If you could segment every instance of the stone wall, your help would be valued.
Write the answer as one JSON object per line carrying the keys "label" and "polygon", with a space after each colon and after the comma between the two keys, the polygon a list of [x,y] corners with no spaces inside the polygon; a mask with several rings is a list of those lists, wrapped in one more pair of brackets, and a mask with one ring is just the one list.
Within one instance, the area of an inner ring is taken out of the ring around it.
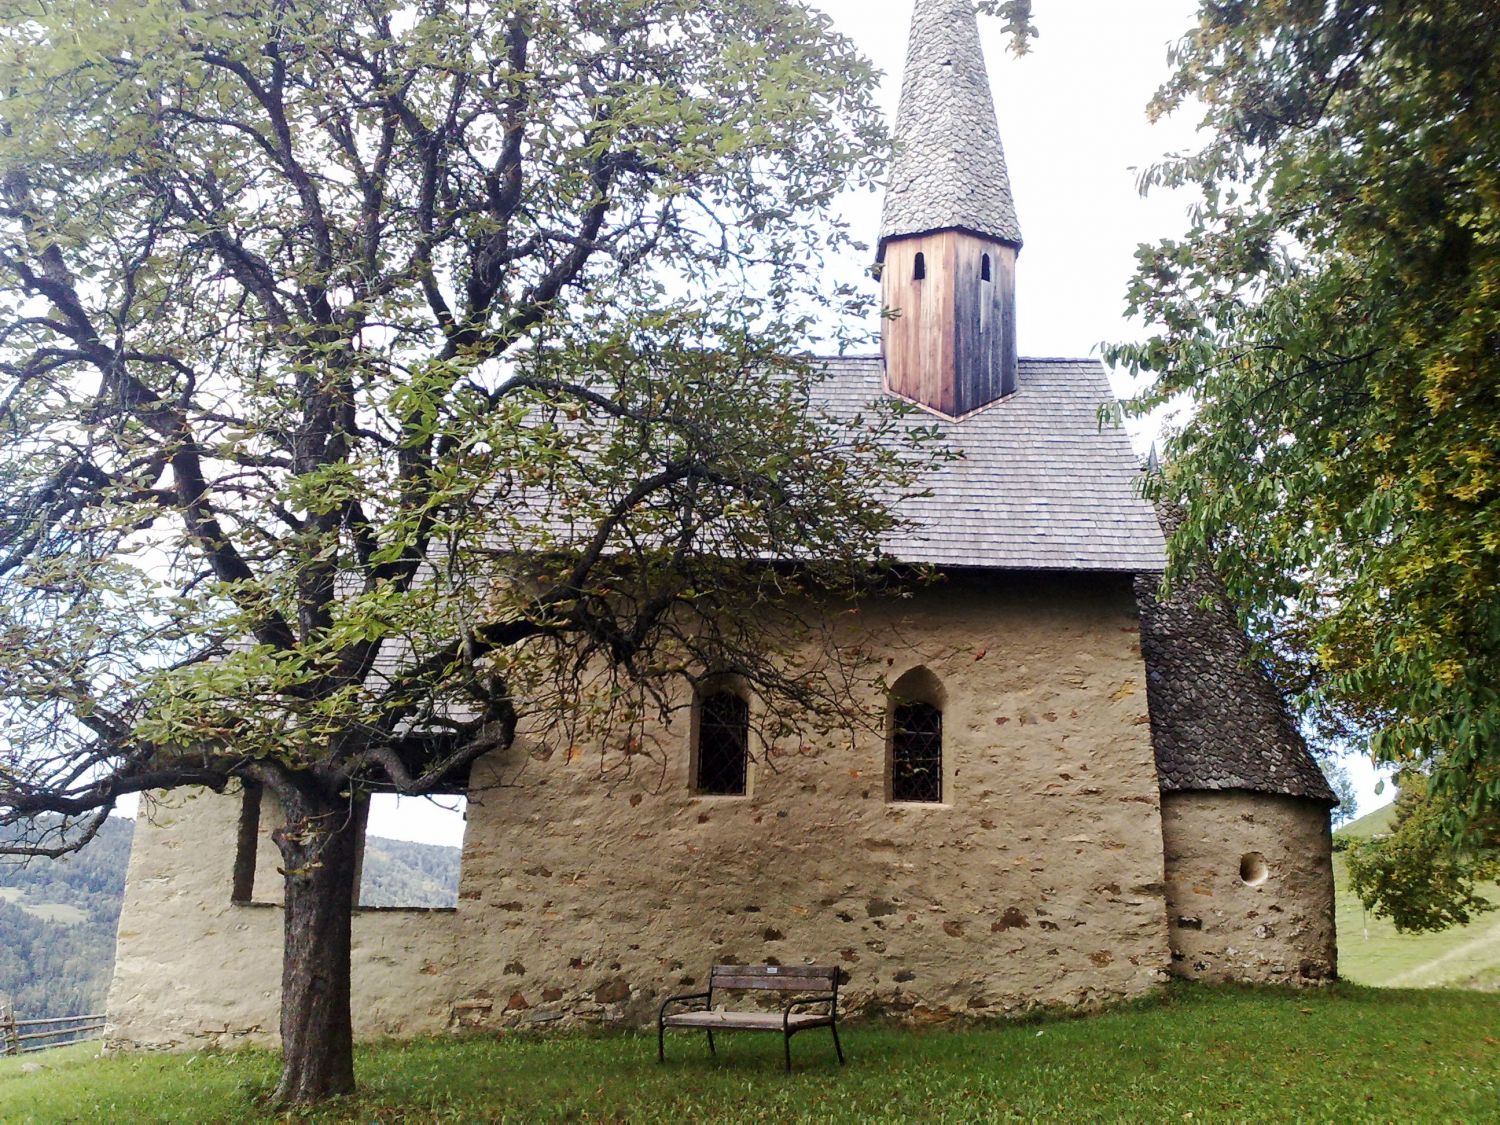
{"label": "stone wall", "polygon": [[[268,834],[280,814],[267,797],[262,812],[254,902],[230,902],[241,801],[239,795],[186,790],[143,805],[136,827],[117,939],[115,968],[107,1004],[106,1041],[115,1047],[166,1048],[275,1043],[278,1032],[283,915],[277,851]],[[417,1034],[442,1030],[452,1018],[457,919],[453,911],[359,910],[354,917],[352,963],[355,1031],[362,1037]]]}
{"label": "stone wall", "polygon": [[1240,791],[1165,793],[1162,810],[1168,909],[1172,943],[1172,971],[1178,975],[1198,980],[1309,983],[1331,980],[1336,974],[1333,872],[1328,804],[1317,800]]}
{"label": "stone wall", "polygon": [[662,757],[602,784],[598,754],[552,745],[524,744],[475,773],[462,904],[475,996],[494,999],[493,1019],[523,1020],[562,1014],[636,1022],[650,1017],[661,994],[701,984],[711,961],[837,963],[849,972],[845,993],[850,1006],[909,1013],[916,1018],[994,1014],[1040,1004],[1081,1004],[1138,993],[1160,977],[1167,961],[1157,781],[1149,740],[1133,601],[1126,581],[994,576],[945,583],[864,611],[862,618],[892,683],[913,666],[927,666],[944,688],[945,803],[938,805],[892,804],[886,800],[884,738],[879,732],[752,764],[747,797],[702,797],[691,794],[689,724],[661,733]]}
{"label": "stone wall", "polygon": [[[746,797],[702,797],[691,793],[689,722],[654,732],[654,749],[624,766],[598,749],[533,737],[475,766],[458,909],[450,913],[361,912],[355,919],[356,1031],[365,1035],[579,1018],[644,1023],[662,994],[702,982],[710,961],[837,963],[848,972],[847,1005],[924,1019],[993,1015],[1040,1005],[1086,1005],[1139,993],[1165,977],[1168,960],[1160,811],[1133,597],[1126,578],[997,574],[959,578],[866,607],[857,617],[892,681],[923,665],[943,684],[946,799],[942,805],[891,804],[886,798],[884,735],[875,730],[797,751],[756,754]],[[165,1045],[274,1036],[280,908],[229,904],[237,800],[204,795],[138,829],[109,1012],[116,1041]]]}

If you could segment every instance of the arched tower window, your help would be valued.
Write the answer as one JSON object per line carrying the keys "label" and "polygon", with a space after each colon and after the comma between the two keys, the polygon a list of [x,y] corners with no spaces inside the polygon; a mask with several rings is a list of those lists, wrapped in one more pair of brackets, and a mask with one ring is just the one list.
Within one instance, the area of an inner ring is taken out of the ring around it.
{"label": "arched tower window", "polygon": [[890,718],[889,792],[891,801],[941,803],[944,799],[943,724],[944,693],[938,679],[926,668],[917,668],[903,675],[893,687]]}
{"label": "arched tower window", "polygon": [[913,278],[916,280],[921,280],[925,278],[926,271],[925,266],[925,254],[922,252],[916,252],[914,260]]}
{"label": "arched tower window", "polygon": [[981,263],[981,280],[987,282],[992,281],[991,264],[991,256],[987,253],[982,256]]}
{"label": "arched tower window", "polygon": [[748,745],[748,705],[745,699],[734,691],[721,689],[701,695],[698,702],[695,746],[694,787],[697,792],[708,795],[738,796],[746,793]]}

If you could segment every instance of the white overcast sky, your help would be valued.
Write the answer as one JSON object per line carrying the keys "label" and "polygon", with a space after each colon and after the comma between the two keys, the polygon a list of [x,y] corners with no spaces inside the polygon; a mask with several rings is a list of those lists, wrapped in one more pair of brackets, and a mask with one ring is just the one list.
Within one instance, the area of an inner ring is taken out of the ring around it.
{"label": "white overcast sky", "polygon": [[[1090,356],[1102,342],[1137,338],[1143,329],[1124,318],[1124,295],[1138,245],[1181,233],[1191,197],[1158,192],[1143,198],[1137,188],[1138,172],[1169,153],[1193,148],[1196,120],[1190,115],[1150,124],[1145,106],[1169,73],[1167,50],[1193,24],[1197,0],[1036,0],[1034,21],[1041,31],[1028,56],[1013,56],[997,20],[981,18],[981,30],[1024,246],[1017,267],[1018,339],[1023,356]],[[911,0],[813,0],[884,74],[879,102],[894,125],[911,11]],[[371,813],[372,834],[454,844],[462,833],[454,814],[441,814],[430,802],[402,801],[399,814],[378,808]],[[844,213],[855,234],[873,246],[879,228],[880,198],[875,194],[850,195]],[[1375,774],[1361,758],[1348,760],[1365,812],[1388,799],[1374,795]],[[1131,436],[1143,453],[1154,436],[1148,426],[1134,425]],[[848,274],[870,263],[851,259],[839,273]],[[1114,378],[1116,393],[1130,393],[1129,379]]]}

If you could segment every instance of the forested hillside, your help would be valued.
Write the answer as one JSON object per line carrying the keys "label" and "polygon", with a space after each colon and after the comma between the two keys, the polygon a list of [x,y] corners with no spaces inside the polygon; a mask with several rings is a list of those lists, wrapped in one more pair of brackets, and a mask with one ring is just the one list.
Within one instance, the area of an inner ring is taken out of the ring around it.
{"label": "forested hillside", "polygon": [[[9,998],[20,1015],[30,1018],[101,1011],[113,965],[115,938],[134,821],[111,817],[94,841],[80,853],[59,859],[0,860],[0,998]],[[0,829],[9,838],[14,829]]]}
{"label": "forested hillside", "polygon": [[461,853],[458,848],[369,837],[366,842],[360,894],[360,905],[368,907],[456,907]]}
{"label": "forested hillside", "polygon": [[[27,863],[0,859],[0,1005],[9,1000],[24,1019],[102,1011],[113,966],[115,939],[134,824],[132,820],[112,817],[94,841],[76,855],[54,860],[34,859]],[[366,906],[455,906],[460,849],[372,838],[367,841],[360,903]]]}

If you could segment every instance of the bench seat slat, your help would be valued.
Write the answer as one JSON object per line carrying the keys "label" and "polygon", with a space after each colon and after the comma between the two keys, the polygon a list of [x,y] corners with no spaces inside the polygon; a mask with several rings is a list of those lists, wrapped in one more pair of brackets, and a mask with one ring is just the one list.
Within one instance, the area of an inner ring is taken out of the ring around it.
{"label": "bench seat slat", "polygon": [[[783,1014],[770,1012],[760,1013],[717,1011],[696,1011],[694,1012],[670,1013],[664,1017],[663,1026],[718,1029],[783,1030]],[[804,1012],[792,1012],[788,1026],[793,1029],[831,1024],[832,1018],[826,1013]]]}

